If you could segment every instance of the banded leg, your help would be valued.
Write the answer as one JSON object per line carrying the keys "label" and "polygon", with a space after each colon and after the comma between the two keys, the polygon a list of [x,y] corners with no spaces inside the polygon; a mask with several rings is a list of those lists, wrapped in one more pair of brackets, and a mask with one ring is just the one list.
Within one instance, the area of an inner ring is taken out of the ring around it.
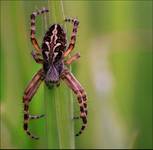
{"label": "banded leg", "polygon": [[69,65],[75,61],[80,58],[80,54],[78,53],[75,54],[67,60],[65,62],[66,65]]}
{"label": "banded leg", "polygon": [[29,115],[29,119],[37,119],[41,118],[45,116],[44,114],[40,115]]}
{"label": "banded leg", "polygon": [[36,51],[32,51],[31,54],[33,58],[36,62],[37,63],[39,64],[43,64],[43,59],[39,57],[41,57],[41,54],[39,53],[34,52]]}
{"label": "banded leg", "polygon": [[70,42],[68,47],[66,51],[64,53],[64,57],[68,56],[68,55],[73,49],[75,45],[76,40],[76,36],[79,23],[79,22],[76,18],[74,19],[66,18],[65,20],[66,22],[70,22],[73,23],[73,29]]}
{"label": "banded leg", "polygon": [[32,138],[34,139],[38,139],[38,137],[36,137],[33,135],[31,133],[28,128],[29,120],[32,119],[37,119],[42,117],[45,115],[29,115],[29,104],[32,98],[36,92],[40,85],[43,79],[43,71],[41,68],[35,75],[30,82],[24,92],[23,100],[24,106],[24,123],[23,127],[25,131],[27,134],[28,135]]}
{"label": "banded leg", "polygon": [[[87,124],[87,100],[86,95],[81,85],[80,84],[73,75],[74,74],[72,74],[67,70],[69,69],[65,69],[63,73],[61,78],[65,81],[65,82],[72,90],[77,96],[78,101],[80,108],[80,117],[82,120],[83,124],[80,130],[76,135],[77,136],[79,136],[83,131],[86,128]],[[75,118],[77,119],[78,117],[73,118],[75,119]]]}
{"label": "banded leg", "polygon": [[[36,29],[35,24],[35,20],[36,16],[40,15],[44,13],[48,12],[50,11],[46,8],[43,8],[37,11],[32,13],[31,16],[31,34],[30,32],[31,41],[36,51],[36,52],[33,53],[36,55],[40,55],[41,54],[41,50],[38,43],[36,38],[35,37],[35,33]],[[36,61],[37,63],[37,57],[34,57]]]}

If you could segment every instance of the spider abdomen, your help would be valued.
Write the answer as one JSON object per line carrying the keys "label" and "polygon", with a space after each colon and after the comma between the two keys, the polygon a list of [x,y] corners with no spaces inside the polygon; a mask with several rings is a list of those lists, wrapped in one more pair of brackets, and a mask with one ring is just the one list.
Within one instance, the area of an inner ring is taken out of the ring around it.
{"label": "spider abdomen", "polygon": [[63,69],[64,64],[63,63],[63,57],[62,57],[64,52],[66,48],[66,36],[64,31],[62,27],[58,24],[53,24],[46,33],[43,39],[42,48],[42,53],[44,61],[43,67],[44,69],[45,74],[45,78],[46,84],[54,84],[58,82],[59,78],[60,75]]}
{"label": "spider abdomen", "polygon": [[[62,27],[58,24],[53,24],[55,25],[52,25],[46,33],[43,39],[42,48],[42,53],[45,60],[47,59],[48,61],[53,62],[54,62],[56,56],[60,55],[65,51],[66,47],[66,35]],[[56,61],[58,61],[57,59]]]}

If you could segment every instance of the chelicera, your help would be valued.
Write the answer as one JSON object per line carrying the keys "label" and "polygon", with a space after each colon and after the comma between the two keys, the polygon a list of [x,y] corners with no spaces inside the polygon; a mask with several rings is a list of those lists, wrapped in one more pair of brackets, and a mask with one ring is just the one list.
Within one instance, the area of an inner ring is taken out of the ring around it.
{"label": "chelicera", "polygon": [[67,67],[69,65],[80,57],[80,54],[78,53],[65,60],[65,59],[70,53],[74,48],[76,40],[76,36],[79,23],[79,21],[75,18],[66,18],[65,21],[68,22],[72,23],[73,27],[73,29],[69,45],[67,46],[66,34],[63,29],[61,25],[57,24],[53,24],[48,30],[45,34],[42,44],[41,49],[40,47],[35,36],[35,22],[36,16],[49,12],[48,8],[43,8],[37,11],[36,11],[31,14],[31,33],[30,33],[32,45],[34,46],[35,50],[31,53],[33,57],[36,62],[37,63],[42,65],[42,67],[34,76],[26,88],[24,92],[23,100],[24,106],[24,122],[23,127],[25,131],[30,137],[34,139],[38,139],[38,137],[34,136],[29,130],[29,120],[34,119],[38,119],[44,116],[45,115],[30,115],[29,112],[29,104],[36,92],[43,80],[44,82],[45,80],[45,84],[50,88],[54,86],[59,86],[61,80],[63,80],[74,93],[77,97],[78,102],[80,107],[80,117],[73,117],[76,119],[81,118],[83,123],[81,128],[80,131],[75,136],[79,136],[86,127],[87,125],[87,97],[85,92],[82,86],[81,85]]}

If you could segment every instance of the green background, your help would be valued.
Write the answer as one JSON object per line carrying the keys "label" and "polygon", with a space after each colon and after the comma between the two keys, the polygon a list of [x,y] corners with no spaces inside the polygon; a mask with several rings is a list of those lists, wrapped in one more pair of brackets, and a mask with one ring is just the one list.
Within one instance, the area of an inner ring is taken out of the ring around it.
{"label": "green background", "polygon": [[[88,97],[88,109],[89,113],[88,120],[88,127],[80,137],[75,138],[75,148],[153,148],[152,143],[152,60],[152,17],[153,1],[62,1],[65,16],[76,17],[79,19],[80,23],[78,31],[76,47],[72,53],[81,52],[81,57],[79,61],[73,63],[72,68],[73,73],[86,90]],[[54,1],[0,1],[1,18],[0,61],[0,107],[1,113],[0,117],[1,127],[0,148],[46,148],[46,141],[51,139],[45,136],[45,121],[42,119],[30,122],[32,131],[42,138],[38,141],[34,141],[28,138],[22,129],[23,115],[23,109],[22,98],[24,89],[34,74],[41,67],[32,60],[30,53],[33,48],[30,42],[29,34],[30,32],[30,14],[37,9],[44,7],[53,8],[50,5],[54,5]],[[30,105],[30,111],[35,114],[40,113],[44,113],[46,107],[44,103],[44,86],[42,85]],[[44,28],[43,17],[37,17],[37,27],[36,34],[40,44],[44,34]],[[58,96],[65,97],[65,99],[60,99],[64,110],[69,104],[69,99],[66,100],[65,91],[69,93],[68,88],[62,84],[60,92]],[[73,99],[74,107],[74,114],[78,114],[79,110],[75,96]],[[58,15],[58,10],[54,8],[50,12],[50,16],[49,20],[52,20],[51,16]],[[75,134],[79,129],[82,121],[75,121]],[[68,31],[68,40],[71,32],[71,25],[67,24]],[[61,118],[67,118],[64,114]],[[67,139],[66,134],[62,138]],[[65,126],[65,131],[69,128]]]}

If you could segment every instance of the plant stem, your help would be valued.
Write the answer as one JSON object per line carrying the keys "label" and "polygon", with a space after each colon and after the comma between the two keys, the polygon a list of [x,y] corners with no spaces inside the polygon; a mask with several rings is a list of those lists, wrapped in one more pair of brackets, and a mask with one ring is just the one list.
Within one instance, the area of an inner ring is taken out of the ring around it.
{"label": "plant stem", "polygon": [[[47,148],[66,149],[74,149],[74,133],[73,114],[73,99],[71,93],[67,87],[63,84],[61,83],[60,87],[51,89],[48,89],[45,84],[45,99],[46,119],[46,130],[47,134],[46,139]],[[49,19],[50,21],[51,19],[51,24],[56,23],[60,23],[60,24],[64,22],[64,14],[63,10],[62,3],[61,1],[49,1],[48,4],[48,9],[50,10]]]}
{"label": "plant stem", "polygon": [[55,100],[56,102],[55,91],[57,89],[52,89],[50,90],[45,84],[45,90],[44,94],[45,98],[45,102],[46,118],[46,143],[47,148],[53,148],[58,149],[60,147],[59,144],[58,128],[56,127],[58,127],[57,122],[57,118],[56,105]]}

